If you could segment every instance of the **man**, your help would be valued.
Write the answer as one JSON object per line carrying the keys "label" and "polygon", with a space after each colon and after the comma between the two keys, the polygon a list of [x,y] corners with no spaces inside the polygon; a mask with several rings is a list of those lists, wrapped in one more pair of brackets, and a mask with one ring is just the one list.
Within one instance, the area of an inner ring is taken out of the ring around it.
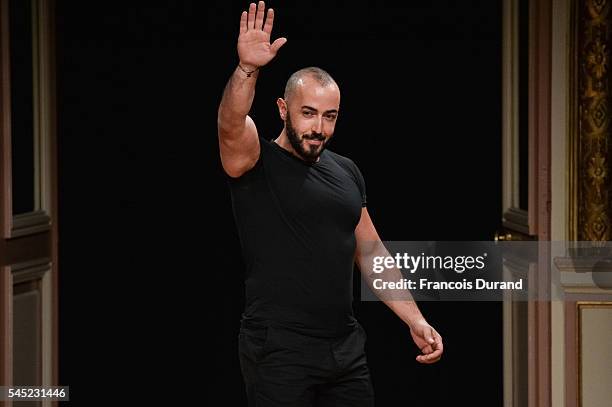
{"label": "man", "polygon": [[[218,133],[222,166],[228,176],[234,212],[246,266],[246,303],[239,336],[239,355],[250,406],[373,406],[373,392],[364,349],[365,333],[352,313],[352,276],[354,262],[365,272],[369,255],[360,243],[381,241],[366,209],[365,184],[359,169],[351,160],[325,149],[334,132],[339,111],[340,93],[338,86],[328,73],[318,68],[306,68],[293,74],[287,82],[284,97],[278,99],[277,104],[284,128],[275,141],[260,136],[253,121],[248,115],[254,97],[256,80],[262,67],[271,61],[287,40],[281,37],[269,43],[275,13],[261,1],[242,13],[237,47],[239,62],[226,87],[218,110]],[[441,336],[426,321],[412,300],[395,301],[387,300],[386,304],[407,324],[415,342],[423,353],[416,358],[420,363],[434,363],[441,357],[443,348]]]}

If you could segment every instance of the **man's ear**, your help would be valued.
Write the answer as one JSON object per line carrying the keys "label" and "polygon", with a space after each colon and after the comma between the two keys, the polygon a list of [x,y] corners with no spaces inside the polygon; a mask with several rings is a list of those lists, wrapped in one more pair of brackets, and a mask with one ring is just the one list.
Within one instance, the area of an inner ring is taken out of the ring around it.
{"label": "man's ear", "polygon": [[279,114],[282,120],[285,121],[286,119],[288,106],[287,108],[287,102],[282,98],[278,98],[277,101],[277,105],[279,110]]}

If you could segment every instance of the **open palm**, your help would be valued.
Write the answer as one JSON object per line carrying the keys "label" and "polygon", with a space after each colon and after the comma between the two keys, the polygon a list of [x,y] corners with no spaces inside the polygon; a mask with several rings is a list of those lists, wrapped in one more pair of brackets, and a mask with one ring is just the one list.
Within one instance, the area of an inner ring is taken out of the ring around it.
{"label": "open palm", "polygon": [[240,31],[237,48],[239,57],[241,64],[245,65],[254,69],[265,65],[274,58],[281,46],[285,44],[287,40],[283,37],[277,39],[271,45],[270,38],[273,25],[274,15],[273,9],[268,9],[267,16],[264,24],[265,7],[265,3],[261,0],[257,6],[253,3],[250,4],[248,14],[245,10],[241,15],[240,26]]}

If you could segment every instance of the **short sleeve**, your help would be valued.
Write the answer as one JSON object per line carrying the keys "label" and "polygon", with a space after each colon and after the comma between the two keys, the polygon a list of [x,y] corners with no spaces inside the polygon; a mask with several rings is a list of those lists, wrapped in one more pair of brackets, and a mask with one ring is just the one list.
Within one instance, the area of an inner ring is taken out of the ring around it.
{"label": "short sleeve", "polygon": [[356,181],[360,191],[361,195],[362,203],[362,207],[367,207],[366,189],[364,177],[358,167],[353,163],[351,164],[353,164]]}
{"label": "short sleeve", "polygon": [[351,177],[354,181],[360,192],[361,198],[361,207],[367,207],[366,191],[366,187],[363,175],[356,164],[349,158],[332,153],[334,159]]}
{"label": "short sleeve", "polygon": [[339,162],[351,176],[354,180],[360,192],[361,197],[361,201],[362,207],[367,207],[366,191],[366,187],[363,175],[356,164],[350,159],[342,156]]}

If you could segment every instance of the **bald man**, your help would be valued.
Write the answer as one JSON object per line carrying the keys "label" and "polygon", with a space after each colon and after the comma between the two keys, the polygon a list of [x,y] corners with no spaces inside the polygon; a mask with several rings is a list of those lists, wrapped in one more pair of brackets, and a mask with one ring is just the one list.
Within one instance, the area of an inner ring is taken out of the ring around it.
{"label": "bald man", "polygon": [[[366,335],[352,311],[353,268],[355,261],[363,272],[368,254],[361,251],[359,242],[381,241],[367,211],[365,183],[360,171],[353,161],[325,148],[333,135],[340,108],[340,89],[334,79],[321,68],[311,67],[298,70],[288,80],[283,97],[277,100],[278,112],[285,126],[275,139],[260,136],[249,112],[254,98],[256,81],[261,69],[272,60],[287,40],[281,37],[269,43],[275,13],[261,2],[242,13],[237,47],[239,62],[224,91],[218,112],[218,132],[221,161],[229,183],[235,220],[247,269],[245,277],[246,303],[239,332],[239,355],[249,406],[374,406],[374,395],[364,348]],[[408,326],[415,343],[422,352],[416,359],[422,363],[435,363],[443,352],[442,338],[426,321],[413,301],[384,301]]]}

